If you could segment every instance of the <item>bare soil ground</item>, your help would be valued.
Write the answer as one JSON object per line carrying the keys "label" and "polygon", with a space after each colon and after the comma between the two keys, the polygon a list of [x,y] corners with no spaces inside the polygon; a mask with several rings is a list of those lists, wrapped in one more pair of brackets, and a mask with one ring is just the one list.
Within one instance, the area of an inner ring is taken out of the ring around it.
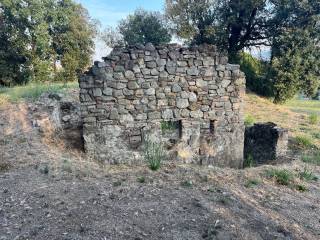
{"label": "bare soil ground", "polygon": [[[36,114],[30,111],[32,103],[23,103],[9,104],[0,107],[0,240],[24,240],[31,239],[62,240],[91,239],[95,240],[128,239],[136,240],[141,239],[203,239],[207,240],[216,239],[320,239],[320,186],[319,181],[302,182],[297,176],[294,180],[295,184],[303,184],[308,190],[303,192],[297,191],[294,187],[279,185],[274,179],[267,177],[265,171],[270,168],[287,169],[296,174],[307,166],[298,159],[289,159],[280,164],[240,170],[180,164],[172,162],[165,164],[158,172],[152,172],[145,166],[102,166],[87,158],[78,150],[65,148],[64,144],[50,136],[50,123],[47,131],[41,132],[31,124]],[[320,167],[307,165],[315,175],[320,176]],[[45,121],[45,116],[40,116]]]}

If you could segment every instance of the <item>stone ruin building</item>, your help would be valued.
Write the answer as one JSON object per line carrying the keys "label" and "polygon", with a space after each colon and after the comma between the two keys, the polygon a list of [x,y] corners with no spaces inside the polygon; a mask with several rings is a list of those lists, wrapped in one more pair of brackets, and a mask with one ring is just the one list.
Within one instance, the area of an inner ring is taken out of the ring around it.
{"label": "stone ruin building", "polygon": [[89,155],[98,160],[108,163],[137,163],[143,161],[143,150],[145,141],[152,141],[161,144],[171,158],[176,161],[190,162],[209,165],[234,167],[239,168],[243,166],[244,129],[242,106],[245,90],[245,78],[238,65],[228,64],[226,56],[218,52],[215,46],[209,45],[196,46],[188,48],[173,44],[155,47],[151,44],[133,46],[126,49],[116,48],[111,53],[103,62],[95,62],[94,66],[79,79],[80,89],[81,113],[83,124],[83,134],[85,150]]}

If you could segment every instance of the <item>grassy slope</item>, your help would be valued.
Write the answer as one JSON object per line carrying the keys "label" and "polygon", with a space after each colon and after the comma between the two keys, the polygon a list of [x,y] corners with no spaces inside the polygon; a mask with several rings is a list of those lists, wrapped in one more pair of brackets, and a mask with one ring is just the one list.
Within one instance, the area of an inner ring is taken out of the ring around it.
{"label": "grassy slope", "polygon": [[34,83],[22,86],[13,87],[11,88],[4,87],[0,87],[0,105],[7,103],[8,101],[12,102],[16,102],[25,99],[37,99],[42,93],[47,92],[60,92],[70,88],[75,88],[78,86],[78,82],[69,82],[67,83]]}
{"label": "grassy slope", "polygon": [[316,146],[320,147],[320,123],[312,124],[309,119],[311,113],[320,113],[320,101],[292,100],[284,105],[277,105],[273,104],[270,100],[258,96],[251,93],[246,94],[245,114],[248,115],[253,116],[257,122],[267,122],[269,121],[274,122],[282,127],[289,129],[290,137],[294,138],[298,136],[302,136],[310,139]]}

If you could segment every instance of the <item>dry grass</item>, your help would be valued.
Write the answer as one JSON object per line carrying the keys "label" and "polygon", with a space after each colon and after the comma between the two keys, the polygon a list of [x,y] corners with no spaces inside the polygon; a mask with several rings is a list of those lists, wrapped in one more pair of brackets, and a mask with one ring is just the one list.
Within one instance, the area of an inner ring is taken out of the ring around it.
{"label": "dry grass", "polygon": [[[248,93],[245,98],[245,114],[251,115],[255,118],[257,122],[273,122],[277,124],[282,127],[289,129],[289,136],[293,139],[299,136],[305,136],[310,139],[315,146],[320,147],[320,138],[316,136],[320,136],[320,124],[312,124],[309,120],[310,112],[306,111],[311,107],[309,101],[303,100],[305,101],[299,100],[299,104],[297,104],[296,110],[292,101],[286,105],[279,105],[273,104],[270,100],[266,98],[260,97],[251,93]],[[312,107],[314,111],[320,111],[320,101],[319,105],[315,105],[314,101],[312,101]],[[302,110],[305,106],[305,111]]]}

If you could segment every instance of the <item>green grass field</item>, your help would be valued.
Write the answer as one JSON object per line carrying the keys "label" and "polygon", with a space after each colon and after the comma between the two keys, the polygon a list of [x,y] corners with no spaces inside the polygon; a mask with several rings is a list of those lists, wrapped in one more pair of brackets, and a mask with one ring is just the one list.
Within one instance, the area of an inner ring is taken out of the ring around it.
{"label": "green grass field", "polygon": [[296,99],[292,99],[285,104],[289,109],[295,112],[300,113],[310,114],[315,113],[319,115],[320,115],[320,101],[318,100],[306,100]]}
{"label": "green grass field", "polygon": [[45,92],[56,92],[54,93],[66,91],[65,90],[67,89],[74,88],[78,87],[78,82],[71,82],[67,83],[32,83],[22,86],[10,87],[0,87],[0,105],[5,103],[8,102],[17,102],[21,100],[27,99],[34,100],[40,97],[40,95],[44,93]]}

